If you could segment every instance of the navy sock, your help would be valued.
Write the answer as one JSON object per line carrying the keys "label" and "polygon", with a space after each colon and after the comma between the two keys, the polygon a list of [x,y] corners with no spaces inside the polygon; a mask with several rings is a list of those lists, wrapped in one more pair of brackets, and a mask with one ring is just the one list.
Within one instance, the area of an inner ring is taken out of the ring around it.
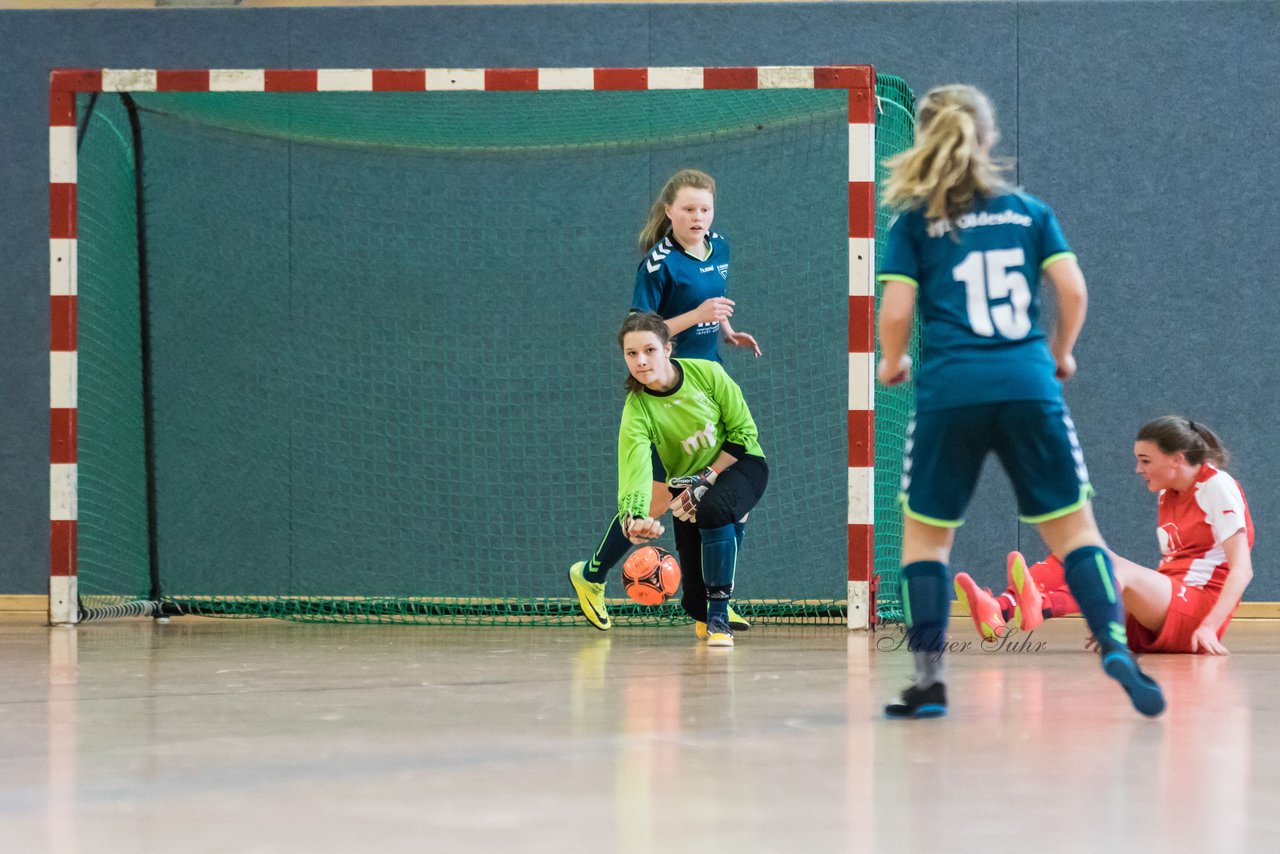
{"label": "navy sock", "polygon": [[708,623],[717,619],[727,621],[728,607],[732,591],[737,555],[737,538],[734,523],[718,527],[701,529],[703,575],[708,597]]}
{"label": "navy sock", "polygon": [[950,596],[949,573],[945,564],[935,561],[918,561],[905,565],[902,569],[902,598],[907,626],[908,648],[913,652],[920,652],[941,654],[945,647],[946,634],[950,610]]}
{"label": "navy sock", "polygon": [[609,571],[625,555],[632,545],[623,533],[619,518],[615,516],[595,552],[584,568],[583,577],[591,583],[603,583],[606,579]]}
{"label": "navy sock", "polygon": [[1085,546],[1072,551],[1064,560],[1066,582],[1103,654],[1115,650],[1128,650],[1122,607],[1110,557],[1103,548],[1096,546]]}
{"label": "navy sock", "polygon": [[[737,552],[740,554],[745,536],[746,521],[733,522],[734,531],[734,535]],[[727,612],[727,603],[726,605],[726,614]]]}

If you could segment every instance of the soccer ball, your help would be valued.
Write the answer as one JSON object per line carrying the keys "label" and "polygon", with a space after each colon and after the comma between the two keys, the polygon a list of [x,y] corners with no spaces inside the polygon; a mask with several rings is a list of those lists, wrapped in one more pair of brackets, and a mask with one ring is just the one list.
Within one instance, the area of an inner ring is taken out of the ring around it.
{"label": "soccer ball", "polygon": [[681,578],[681,572],[676,558],[664,549],[653,546],[646,546],[637,550],[626,559],[623,568],[623,580],[626,593],[635,601],[644,605],[660,605],[677,593]]}

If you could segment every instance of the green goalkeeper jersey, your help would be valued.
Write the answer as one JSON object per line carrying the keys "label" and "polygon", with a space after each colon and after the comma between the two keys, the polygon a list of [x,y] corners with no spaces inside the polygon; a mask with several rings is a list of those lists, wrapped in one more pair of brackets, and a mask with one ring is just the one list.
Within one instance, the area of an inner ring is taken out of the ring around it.
{"label": "green goalkeeper jersey", "polygon": [[744,454],[763,457],[756,425],[738,386],[718,363],[696,359],[673,359],[679,378],[676,386],[668,392],[630,392],[625,402],[619,432],[619,479],[618,508],[623,516],[648,517],[653,471],[650,446],[655,446],[669,478],[697,473],[712,463],[723,448],[738,458]]}

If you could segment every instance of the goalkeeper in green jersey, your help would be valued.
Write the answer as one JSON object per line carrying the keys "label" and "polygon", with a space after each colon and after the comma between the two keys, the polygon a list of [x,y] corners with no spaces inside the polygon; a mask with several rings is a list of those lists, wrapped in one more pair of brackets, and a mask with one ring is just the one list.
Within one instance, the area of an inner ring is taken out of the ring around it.
{"label": "goalkeeper in green jersey", "polygon": [[[672,337],[673,352],[681,358],[703,359],[720,362],[720,344],[749,349],[760,357],[760,348],[752,335],[734,330],[729,321],[735,303],[727,298],[726,286],[731,270],[729,244],[726,237],[711,230],[715,214],[716,184],[712,176],[694,169],[683,169],[670,176],[653,202],[639,238],[644,255],[638,266],[630,311],[658,313],[665,319]],[[598,544],[580,568],[575,564],[571,571],[581,576],[580,581],[603,586],[610,571],[632,547],[622,528],[622,518],[614,514]],[[656,449],[651,449],[652,475],[650,512],[661,517],[671,500],[668,478]],[[705,605],[690,608],[698,637],[706,638]],[[730,607],[728,620],[733,629],[746,632],[751,625]],[[611,627],[607,615],[588,610],[587,614],[593,625],[604,631]]]}
{"label": "goalkeeper in green jersey", "polygon": [[[651,453],[656,450],[676,492],[670,505],[683,579],[682,608],[696,620],[705,614],[708,646],[733,646],[733,635],[729,626],[729,605],[741,536],[746,516],[760,499],[768,481],[768,471],[755,423],[739,388],[718,363],[696,359],[673,359],[669,327],[658,314],[633,312],[624,322],[618,338],[630,373],[619,432],[619,471],[618,508],[628,540],[639,545],[664,534],[662,523],[650,515],[652,466]],[[579,562],[568,573],[583,612],[598,629],[611,627],[604,601],[604,584],[584,580]]]}

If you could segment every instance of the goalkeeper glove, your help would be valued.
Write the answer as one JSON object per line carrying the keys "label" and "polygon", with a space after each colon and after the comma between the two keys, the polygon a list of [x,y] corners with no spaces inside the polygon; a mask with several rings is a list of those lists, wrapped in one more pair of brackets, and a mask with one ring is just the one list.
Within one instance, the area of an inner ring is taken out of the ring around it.
{"label": "goalkeeper glove", "polygon": [[696,509],[709,487],[715,483],[718,473],[709,466],[697,474],[674,478],[668,482],[671,487],[684,489],[671,502],[670,509],[674,517],[691,523],[696,521]]}

